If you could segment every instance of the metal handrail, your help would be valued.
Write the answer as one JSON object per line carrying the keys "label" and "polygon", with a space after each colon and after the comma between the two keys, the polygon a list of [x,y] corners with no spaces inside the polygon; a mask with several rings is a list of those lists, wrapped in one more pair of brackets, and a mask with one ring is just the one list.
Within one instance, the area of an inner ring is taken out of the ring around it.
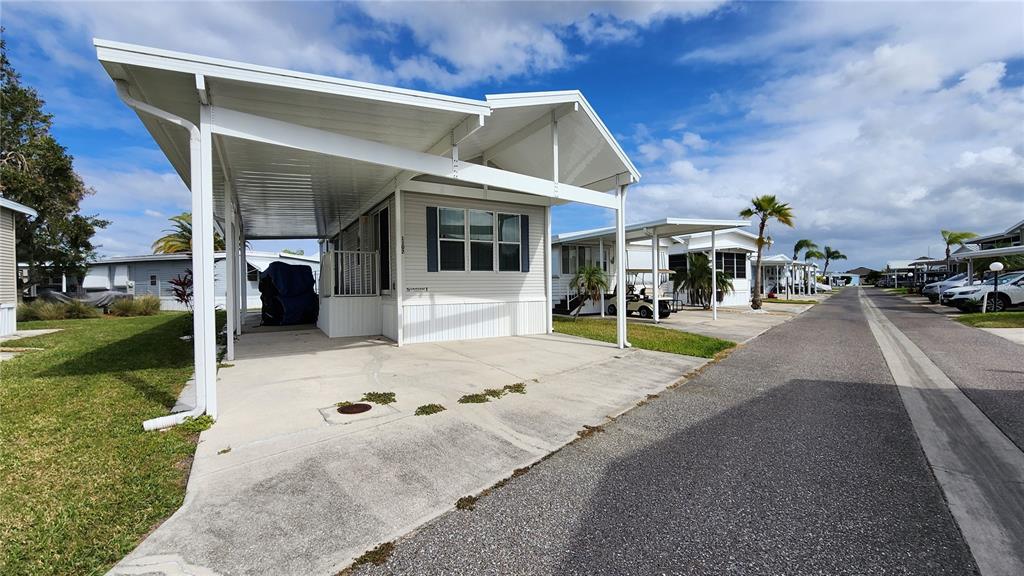
{"label": "metal handrail", "polygon": [[375,251],[330,251],[328,256],[332,265],[332,273],[333,286],[330,294],[337,296],[379,296],[378,276],[379,254]]}

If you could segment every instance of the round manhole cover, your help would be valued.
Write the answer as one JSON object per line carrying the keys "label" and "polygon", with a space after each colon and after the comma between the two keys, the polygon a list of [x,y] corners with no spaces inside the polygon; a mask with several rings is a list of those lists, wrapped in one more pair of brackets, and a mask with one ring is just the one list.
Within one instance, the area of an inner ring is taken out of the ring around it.
{"label": "round manhole cover", "polygon": [[338,413],[343,414],[350,415],[362,413],[368,411],[373,407],[369,404],[363,403],[356,403],[337,407]]}

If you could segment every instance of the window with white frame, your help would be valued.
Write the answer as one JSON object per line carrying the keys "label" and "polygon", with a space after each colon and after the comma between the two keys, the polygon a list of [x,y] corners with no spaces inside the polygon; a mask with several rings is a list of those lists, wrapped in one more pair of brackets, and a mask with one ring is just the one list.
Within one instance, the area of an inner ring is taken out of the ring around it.
{"label": "window with white frame", "polygon": [[498,213],[498,271],[521,271],[521,240],[520,215]]}
{"label": "window with white frame", "polygon": [[469,210],[470,270],[475,271],[494,271],[495,236],[494,232],[495,226],[495,216],[493,212],[477,210]]}
{"label": "window with white frame", "polygon": [[745,254],[730,252],[716,252],[716,268],[727,274],[734,279],[739,279],[746,278],[746,259]]}
{"label": "window with white frame", "polygon": [[466,210],[446,208],[438,208],[439,267],[440,271],[466,271]]}

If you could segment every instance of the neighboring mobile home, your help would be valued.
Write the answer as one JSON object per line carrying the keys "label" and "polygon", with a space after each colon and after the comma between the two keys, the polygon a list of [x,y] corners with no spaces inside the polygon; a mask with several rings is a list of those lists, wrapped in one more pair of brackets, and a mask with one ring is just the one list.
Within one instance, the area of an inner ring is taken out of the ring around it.
{"label": "neighboring mobile home", "polygon": [[[224,231],[229,332],[240,332],[238,293],[241,247],[247,239],[317,238],[321,243],[320,327],[328,336],[387,335],[398,344],[551,332],[550,206],[574,201],[613,210],[619,246],[624,246],[625,190],[641,176],[579,91],[491,95],[478,100],[383,86],[107,41],[96,40],[97,54],[123,101],[134,110],[192,192],[196,318],[194,325],[198,411],[215,415],[214,258],[211,242],[215,226]],[[148,428],[171,425],[192,414],[180,413],[147,424]],[[626,346],[625,316],[618,314],[618,346]],[[234,341],[229,337],[226,358],[232,358]]]}
{"label": "neighboring mobile home", "polygon": [[[158,295],[161,300],[161,308],[167,310],[183,310],[184,306],[174,299],[171,281],[178,276],[184,276],[192,264],[192,256],[188,253],[154,254],[135,256],[110,257],[91,263],[82,281],[82,288],[86,290],[111,290],[137,295]],[[313,270],[314,280],[319,278],[320,258],[284,253],[246,251],[246,278],[243,285],[245,296],[242,301],[248,309],[259,309],[261,305],[259,289],[259,275],[271,262],[280,261],[287,264],[308,266]],[[222,252],[215,254],[214,280],[216,293],[215,304],[223,309],[226,305],[226,255]]]}
{"label": "neighboring mobile home", "polygon": [[14,201],[0,197],[0,336],[8,335],[16,331],[16,323],[18,296],[16,250],[15,218],[19,214],[34,218],[38,215],[35,210]]}
{"label": "neighboring mobile home", "polygon": [[[749,256],[756,253],[757,235],[741,229],[731,229],[716,233],[715,257],[717,271],[728,274],[732,281],[733,291],[723,297],[722,306],[749,306],[753,281]],[[675,238],[677,242],[668,248],[668,267],[673,270],[686,268],[686,255],[695,252],[710,254],[712,249],[711,232],[704,232]],[[686,297],[685,291],[681,291],[676,297],[685,301]]]}
{"label": "neighboring mobile home", "polygon": [[[625,227],[627,241],[624,266],[627,274],[627,283],[636,285],[637,292],[643,287],[650,288],[652,276],[656,273],[661,290],[658,295],[678,299],[678,295],[670,295],[670,272],[676,268],[671,263],[678,263],[678,255],[687,250],[699,250],[717,255],[720,263],[731,259],[718,253],[717,239],[722,236],[725,240],[724,248],[733,253],[742,242],[735,234],[737,227],[749,225],[746,220],[712,220],[673,218],[633,224]],[[563,233],[554,237],[551,243],[555,265],[552,270],[553,288],[551,300],[551,307],[569,312],[576,310],[578,295],[571,285],[573,276],[582,265],[600,265],[608,274],[609,292],[616,293],[618,276],[614,266],[616,253],[613,228],[598,229]],[[585,314],[607,312],[611,303],[594,303],[587,300],[579,312]],[[657,270],[651,265],[657,260]]]}

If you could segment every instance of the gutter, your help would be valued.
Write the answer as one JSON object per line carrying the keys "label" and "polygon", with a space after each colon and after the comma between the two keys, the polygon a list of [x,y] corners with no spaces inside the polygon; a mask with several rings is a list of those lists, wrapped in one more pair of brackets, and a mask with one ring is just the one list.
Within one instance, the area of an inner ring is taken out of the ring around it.
{"label": "gutter", "polygon": [[[190,188],[194,188],[201,180],[200,130],[196,125],[185,119],[153,106],[135,99],[130,95],[127,82],[123,80],[114,80],[118,97],[128,106],[138,112],[150,115],[181,127],[189,131],[190,137]],[[200,416],[206,412],[206,382],[201,383],[197,380],[195,407],[187,411],[172,414],[148,420],[143,422],[143,428],[147,431],[157,430],[171,427],[184,422],[186,418],[192,418]],[[193,342],[196,341],[193,335]]]}

